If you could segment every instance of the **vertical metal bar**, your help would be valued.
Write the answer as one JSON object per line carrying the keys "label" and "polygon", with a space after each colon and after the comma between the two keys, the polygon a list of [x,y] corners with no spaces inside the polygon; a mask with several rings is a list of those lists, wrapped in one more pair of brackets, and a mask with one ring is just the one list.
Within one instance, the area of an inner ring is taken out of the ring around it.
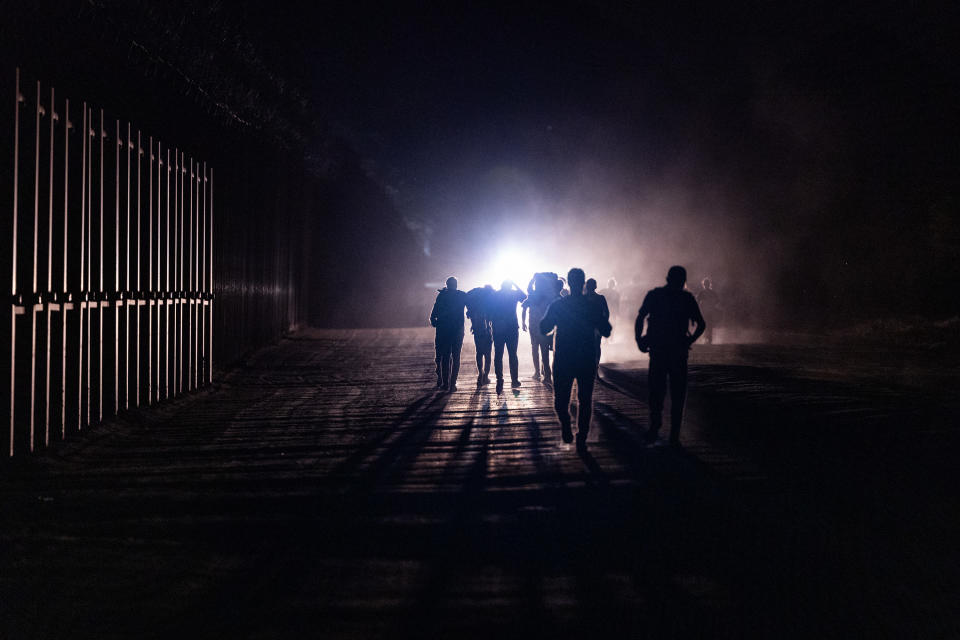
{"label": "vertical metal bar", "polygon": [[[180,173],[179,152],[175,147],[174,152],[174,165],[173,169],[174,189],[173,193],[174,201],[173,221],[174,225],[173,235],[174,239],[173,253],[171,257],[173,261],[173,277],[174,291],[179,291],[178,283],[179,279],[179,190]],[[173,340],[173,378],[172,382],[173,396],[178,392],[179,342],[179,307],[178,294],[171,297],[171,302],[174,306],[172,311],[174,328],[172,342]]]}
{"label": "vertical metal bar", "polygon": [[[12,241],[11,247],[12,259],[12,269],[11,296],[16,296],[17,292],[18,258],[17,252],[18,248],[17,236],[18,228],[19,165],[20,113],[20,104],[25,100],[20,90],[20,69],[16,68],[15,83],[14,151],[13,174]],[[11,391],[11,407],[13,397]]]}
{"label": "vertical metal bar", "polygon": [[[142,157],[143,153],[141,135],[138,129],[137,150],[137,199],[136,216],[137,220],[136,229],[136,295],[134,300],[128,300],[128,304],[135,304],[134,309],[136,316],[136,346],[135,351],[136,355],[135,366],[135,407],[140,405],[140,387],[141,347],[140,333],[141,325],[141,311],[140,307],[142,302],[141,275],[142,248],[141,227],[141,200],[142,196],[141,183]],[[132,291],[128,282],[128,291]]]}
{"label": "vertical metal bar", "polygon": [[[119,294],[120,290],[120,174],[120,148],[122,144],[119,119],[115,127],[116,134],[115,155],[115,251],[114,292]],[[122,303],[119,295],[115,295],[112,303],[114,315],[113,380],[113,414],[117,414],[119,409],[119,329],[120,313],[119,308]]]}
{"label": "vertical metal bar", "polygon": [[78,413],[77,422],[78,430],[82,429],[83,419],[83,391],[84,327],[84,320],[87,310],[87,289],[85,276],[86,244],[87,237],[85,231],[87,223],[87,200],[89,196],[87,187],[89,178],[87,157],[89,152],[90,124],[88,118],[88,110],[85,102],[83,102],[81,165],[81,201],[80,240],[79,286],[80,298],[77,302],[80,306],[79,320],[78,383]]}
{"label": "vertical metal bar", "polygon": [[[166,259],[165,266],[167,295],[171,290],[170,269],[172,257],[170,247],[170,220],[171,216],[170,207],[170,179],[173,167],[170,163],[170,151],[168,147],[167,152],[166,219]],[[170,398],[170,347],[171,335],[175,336],[170,329],[170,307],[173,298],[167,296],[165,308],[166,319],[165,326],[166,337],[165,342],[165,398]],[[175,214],[176,201],[174,197],[174,214]],[[174,163],[176,160],[176,151],[174,151]],[[174,179],[174,192],[176,189],[176,183]],[[176,250],[174,237],[174,256]]]}
{"label": "vertical metal bar", "polygon": [[47,263],[47,286],[46,291],[50,292],[53,290],[52,275],[53,261],[52,263],[53,249],[53,221],[54,199],[54,146],[55,124],[59,117],[55,110],[55,97],[54,88],[51,88],[50,93],[49,161],[48,192],[48,240]]}
{"label": "vertical metal bar", "polygon": [[[99,162],[100,166],[99,177],[100,186],[99,191],[99,281],[98,292],[102,294],[106,292],[104,284],[104,196],[104,141],[106,137],[104,111],[100,109],[100,141]],[[98,368],[97,391],[98,401],[97,422],[102,421],[103,415],[103,329],[105,296],[101,295],[98,307]]]}
{"label": "vertical metal bar", "polygon": [[[167,162],[165,166],[161,145],[158,141],[157,149],[158,157],[157,210],[158,239],[157,254],[157,292],[168,290],[169,286],[168,264],[169,250],[169,148],[167,152]],[[166,286],[161,284],[161,273],[160,269],[161,255],[160,241],[162,228],[160,210],[160,182],[162,174],[166,174],[166,187],[164,201],[166,208],[166,214],[165,218],[167,231],[164,237],[166,244],[166,249],[163,255],[164,267],[167,271]],[[165,298],[161,298],[158,294],[157,299],[158,306],[157,313],[158,330],[157,335],[157,388],[156,395],[158,402],[160,399],[160,305],[163,305],[164,313],[168,316],[168,309]],[[165,356],[164,393],[167,392],[168,360]],[[168,317],[164,325],[164,348],[167,349],[168,332]],[[164,167],[168,170],[161,173]]]}
{"label": "vertical metal bar", "polygon": [[[131,127],[128,121],[127,136],[124,146],[126,150],[126,242],[124,255],[125,261],[125,279],[123,291],[127,292],[131,291],[130,282],[130,152],[132,148],[132,142],[130,138]],[[116,330],[119,334],[119,305],[123,305],[125,339],[124,352],[124,374],[123,403],[124,409],[129,409],[129,348],[130,342],[129,311],[130,301],[128,296],[125,292],[117,302],[116,314],[118,319]],[[116,277],[119,283],[119,271]],[[115,377],[119,379],[119,371]]]}
{"label": "vertical metal bar", "polygon": [[66,99],[65,103],[64,150],[64,201],[63,256],[62,290],[65,294],[68,290],[68,233],[69,211],[69,170],[70,166],[69,159],[69,139],[70,131],[74,129],[74,125],[70,119],[70,100]]}
{"label": "vertical metal bar", "polygon": [[211,166],[209,175],[210,221],[210,240],[209,263],[208,292],[211,294],[209,303],[210,325],[209,351],[208,366],[208,382],[212,384],[213,374],[214,336],[214,316],[213,311],[214,301],[213,297],[214,289],[213,251],[214,245],[214,186],[213,169]]}
{"label": "vertical metal bar", "polygon": [[194,365],[192,372],[194,389],[201,387],[199,371],[201,365],[200,356],[200,344],[202,334],[200,328],[200,318],[203,300],[200,294],[201,242],[200,234],[201,224],[200,212],[201,208],[201,194],[200,163],[198,159],[195,166],[196,174],[194,180],[195,188],[194,192],[195,200],[195,223],[194,228],[195,240],[193,257],[194,261],[193,308],[193,322],[194,328],[193,337]]}
{"label": "vertical metal bar", "polygon": [[33,197],[34,211],[32,257],[32,287],[31,291],[34,295],[33,299],[26,301],[26,306],[30,309],[31,323],[31,364],[29,416],[29,451],[34,451],[36,398],[36,349],[37,327],[37,311],[35,302],[38,291],[38,264],[39,204],[39,193],[40,127],[40,120],[44,110],[41,104],[41,91],[40,82],[36,81],[36,85],[34,167],[34,190]]}
{"label": "vertical metal bar", "polygon": [[194,224],[194,209],[195,177],[193,157],[190,161],[189,188],[189,217],[188,222],[189,228],[188,237],[189,235],[188,251],[186,255],[188,266],[187,288],[191,291],[187,296],[188,300],[187,305],[188,323],[187,360],[187,390],[192,389],[193,373],[193,337],[194,329],[193,316],[195,308],[193,297],[195,289],[193,282],[194,244],[193,240]]}
{"label": "vertical metal bar", "polygon": [[67,273],[68,255],[69,201],[69,138],[73,125],[70,119],[70,107],[69,98],[65,101],[64,120],[64,201],[63,224],[63,249],[62,300],[61,347],[61,407],[60,411],[61,419],[61,438],[65,438],[66,422],[67,347],[68,323],[67,305],[68,277]]}
{"label": "vertical metal bar", "polygon": [[154,209],[153,194],[153,172],[155,156],[154,152],[153,137],[149,136],[149,167],[148,190],[148,289],[151,294],[148,301],[148,356],[147,369],[148,373],[147,390],[147,405],[153,405],[153,382],[154,378],[153,369],[153,324],[155,300],[152,294],[154,290],[153,269],[153,241],[154,237],[153,214]]}
{"label": "vertical metal bar", "polygon": [[35,126],[34,170],[34,203],[33,246],[32,292],[37,294],[38,288],[38,262],[37,257],[38,249],[39,217],[39,178],[40,140],[40,120],[44,111],[40,101],[41,100],[40,89],[40,82],[37,81],[36,86],[37,90],[36,95]]}
{"label": "vertical metal bar", "polygon": [[16,339],[16,306],[15,297],[17,293],[18,260],[17,249],[19,202],[19,150],[20,128],[20,106],[24,99],[20,89],[20,69],[16,68],[15,74],[14,133],[13,188],[11,257],[12,255],[11,306],[10,389],[9,398],[10,407],[9,414],[9,457],[14,455],[15,419]]}
{"label": "vertical metal bar", "polygon": [[183,393],[184,332],[183,328],[184,278],[185,237],[184,220],[184,180],[186,172],[185,163],[185,153],[181,151],[179,161],[180,170],[178,174],[179,186],[179,215],[178,219],[180,236],[178,268],[179,272],[178,285],[178,363],[177,394]]}
{"label": "vertical metal bar", "polygon": [[[47,282],[46,291],[48,295],[53,289],[52,281],[53,231],[54,185],[54,152],[55,124],[58,119],[58,115],[55,110],[55,93],[52,87],[50,93],[49,163],[48,190],[48,237],[47,260]],[[49,447],[50,425],[50,370],[52,325],[51,324],[51,303],[48,299],[45,305],[46,311],[46,336],[44,409],[44,445]]]}
{"label": "vertical metal bar", "polygon": [[[206,235],[207,225],[206,218],[207,214],[206,199],[206,194],[207,172],[206,163],[204,160],[202,175],[202,187],[201,191],[202,211],[201,254],[200,258],[201,270],[201,274],[200,291],[206,293],[206,258],[207,254],[206,247]],[[201,309],[201,321],[200,332],[201,354],[202,364],[199,369],[200,375],[199,383],[206,384],[207,348],[206,327],[207,301],[205,300],[206,296],[202,294]]]}
{"label": "vertical metal bar", "polygon": [[88,111],[89,136],[90,138],[87,150],[87,223],[85,231],[86,235],[86,263],[85,296],[88,300],[84,301],[86,321],[86,369],[85,386],[86,408],[86,425],[90,426],[92,415],[92,364],[93,356],[92,327],[92,306],[90,296],[93,289],[93,221],[94,215],[93,202],[93,162],[94,136],[101,137],[94,131],[93,110],[91,107]]}

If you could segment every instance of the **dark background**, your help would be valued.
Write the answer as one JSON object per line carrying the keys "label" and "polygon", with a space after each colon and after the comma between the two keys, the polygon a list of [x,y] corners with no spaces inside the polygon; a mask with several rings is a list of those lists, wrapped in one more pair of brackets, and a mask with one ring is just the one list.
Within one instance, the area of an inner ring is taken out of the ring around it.
{"label": "dark background", "polygon": [[731,306],[731,319],[750,325],[836,329],[875,319],[911,324],[948,320],[958,314],[958,149],[960,90],[955,40],[957,8],[835,3],[788,8],[777,4],[727,3],[711,7],[676,5],[510,5],[509,9],[456,4],[427,13],[413,5],[285,6],[275,2],[206,3],[138,1],[13,4],[2,27],[4,56],[70,95],[90,99],[209,160],[219,175],[218,213],[236,223],[218,226],[218,272],[224,297],[235,296],[236,313],[275,313],[271,294],[289,296],[290,315],[275,322],[308,321],[321,326],[421,325],[428,310],[433,284],[453,272],[468,286],[503,245],[559,270],[580,264],[593,276],[656,286],[671,263],[687,264],[693,281],[710,274]]}

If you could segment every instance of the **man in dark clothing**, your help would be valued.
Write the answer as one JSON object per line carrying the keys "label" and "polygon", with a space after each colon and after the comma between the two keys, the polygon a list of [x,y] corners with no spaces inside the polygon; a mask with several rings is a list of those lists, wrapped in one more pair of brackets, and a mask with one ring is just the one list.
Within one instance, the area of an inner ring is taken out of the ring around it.
{"label": "man in dark clothing", "polygon": [[519,327],[516,308],[518,303],[524,302],[526,295],[513,281],[503,281],[501,289],[493,293],[490,310],[494,347],[494,367],[497,380],[496,389],[497,394],[502,393],[503,387],[503,351],[505,346],[508,352],[510,372],[512,381],[512,388],[521,387],[518,372],[519,365],[517,353],[519,338]]}
{"label": "man in dark clothing", "polygon": [[[609,323],[610,315],[610,311],[605,296],[597,293],[597,281],[593,278],[587,279],[584,289],[585,296],[601,306],[604,319]],[[596,366],[595,368],[598,372],[601,354],[601,345],[602,337],[597,331],[595,334]]]}
{"label": "man in dark clothing", "polygon": [[[650,426],[645,438],[651,442],[655,441],[662,422],[662,414],[667,387],[667,377],[670,377],[671,411],[670,445],[679,446],[679,434],[687,385],[687,365],[689,348],[705,330],[706,324],[696,300],[690,292],[684,290],[686,271],[682,266],[673,266],[668,270],[666,286],[653,289],[648,292],[640,308],[635,325],[635,336],[639,349],[650,354],[648,379],[649,391]],[[690,322],[697,324],[693,334],[688,333]],[[644,321],[649,315],[646,334],[643,333]]]}
{"label": "man in dark clothing", "polygon": [[492,329],[489,314],[489,308],[494,291],[491,285],[471,289],[467,294],[467,315],[471,320],[472,325],[471,329],[474,339],[476,351],[476,360],[478,372],[477,387],[490,383],[489,372],[491,364],[493,346]]}
{"label": "man in dark clothing", "polygon": [[457,289],[457,279],[451,276],[446,281],[446,288],[439,290],[430,318],[431,326],[436,328],[435,344],[436,356],[437,387],[451,392],[456,391],[456,382],[459,370],[464,328],[464,308],[466,304],[466,293]]}
{"label": "man in dark clothing", "polygon": [[563,442],[573,442],[569,404],[574,380],[578,389],[578,421],[577,448],[584,451],[592,414],[592,398],[595,374],[595,335],[610,336],[611,325],[604,317],[602,308],[598,301],[583,294],[585,274],[581,269],[575,268],[569,271],[567,280],[570,286],[570,295],[552,303],[540,324],[541,331],[546,334],[556,329],[554,337],[554,357],[553,368],[555,408],[561,426]]}

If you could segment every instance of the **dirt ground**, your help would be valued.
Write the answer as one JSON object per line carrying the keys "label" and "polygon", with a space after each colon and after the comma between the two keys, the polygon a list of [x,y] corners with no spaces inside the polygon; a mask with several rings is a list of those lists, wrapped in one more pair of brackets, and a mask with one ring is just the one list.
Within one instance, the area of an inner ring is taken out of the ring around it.
{"label": "dirt ground", "polygon": [[521,388],[498,398],[492,385],[476,390],[472,341],[466,340],[459,391],[449,395],[434,392],[432,336],[428,330],[306,331],[253,355],[209,390],[106,424],[41,454],[0,464],[0,638],[517,637],[960,637],[960,552],[960,501],[956,487],[960,442],[956,393],[960,369],[953,357],[916,349],[845,346],[697,345],[692,353],[690,390],[681,451],[642,443],[647,421],[645,363],[641,358],[602,366],[587,454],[561,442],[549,388],[533,380],[528,343],[521,335]]}

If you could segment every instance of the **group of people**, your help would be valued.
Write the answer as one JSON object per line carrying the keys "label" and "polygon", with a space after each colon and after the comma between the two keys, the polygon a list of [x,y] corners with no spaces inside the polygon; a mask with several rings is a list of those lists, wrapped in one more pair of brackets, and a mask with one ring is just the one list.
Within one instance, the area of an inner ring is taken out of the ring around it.
{"label": "group of people", "polygon": [[[585,278],[584,270],[573,267],[565,280],[552,272],[535,273],[525,292],[512,281],[504,281],[498,291],[489,285],[465,291],[458,290],[458,280],[451,276],[437,295],[430,318],[435,334],[437,387],[448,392],[456,391],[464,333],[464,316],[470,318],[476,350],[477,387],[488,384],[492,357],[498,395],[504,388],[503,353],[506,348],[512,388],[520,388],[518,356],[520,325],[517,318],[517,304],[522,305],[522,327],[530,333],[535,378],[553,386],[555,408],[564,442],[574,442],[569,406],[574,381],[577,385],[578,409],[576,444],[579,451],[585,449],[592,415],[592,396],[598,368],[602,338],[611,336],[611,307],[606,296],[597,292],[597,280]],[[706,324],[696,298],[685,289],[686,270],[678,265],[669,269],[666,285],[647,292],[635,321],[635,337],[639,350],[650,354],[649,379],[650,427],[644,437],[655,442],[662,424],[662,412],[669,378],[671,397],[671,425],[669,443],[678,447],[687,377],[687,359],[690,346],[705,332]],[[615,291],[615,282],[611,280],[608,290]]]}

